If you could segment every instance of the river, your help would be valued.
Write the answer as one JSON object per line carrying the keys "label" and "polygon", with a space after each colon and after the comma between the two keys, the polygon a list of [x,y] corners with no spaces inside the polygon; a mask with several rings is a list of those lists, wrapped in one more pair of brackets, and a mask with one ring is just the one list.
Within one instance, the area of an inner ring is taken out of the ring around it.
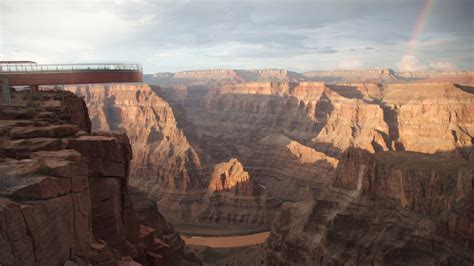
{"label": "river", "polygon": [[247,235],[225,236],[220,237],[210,236],[189,236],[181,235],[182,239],[185,241],[186,245],[191,245],[208,246],[214,248],[227,248],[240,247],[254,245],[262,243],[269,237],[270,233],[268,230],[268,232],[264,232]]}

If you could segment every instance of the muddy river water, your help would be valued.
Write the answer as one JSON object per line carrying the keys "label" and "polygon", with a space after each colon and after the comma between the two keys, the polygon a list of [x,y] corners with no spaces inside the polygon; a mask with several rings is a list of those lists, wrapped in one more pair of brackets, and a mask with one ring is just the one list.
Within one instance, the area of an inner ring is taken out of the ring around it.
{"label": "muddy river water", "polygon": [[264,242],[269,236],[271,232],[262,232],[260,233],[251,234],[247,235],[225,236],[220,237],[212,236],[187,236],[183,235],[181,236],[187,245],[191,245],[208,246],[214,248],[226,248],[247,246],[259,244]]}

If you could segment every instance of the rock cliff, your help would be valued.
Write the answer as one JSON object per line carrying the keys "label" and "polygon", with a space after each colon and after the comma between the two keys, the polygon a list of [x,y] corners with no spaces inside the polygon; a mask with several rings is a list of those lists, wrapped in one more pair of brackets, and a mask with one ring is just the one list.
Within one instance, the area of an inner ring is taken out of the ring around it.
{"label": "rock cliff", "polygon": [[[262,188],[267,198],[295,201],[306,199],[311,192],[333,181],[339,157],[344,149],[358,147],[372,152],[389,151],[413,151],[429,153],[440,153],[472,146],[474,133],[474,95],[453,83],[435,82],[387,84],[353,83],[327,84],[319,82],[265,82],[231,83],[215,87],[197,86],[172,87],[163,90],[145,85],[89,85],[67,88],[84,96],[90,111],[93,127],[98,130],[118,130],[129,134],[135,154],[131,164],[131,183],[157,199],[160,210],[174,223],[203,222],[210,211],[207,206],[219,206],[212,203],[216,196],[210,196],[209,189],[220,178],[213,174],[216,165],[228,163],[232,159],[238,160],[249,176],[256,188]],[[211,75],[209,71],[196,73],[183,73],[184,76],[194,75],[203,76]],[[222,193],[217,202],[228,202],[229,193]],[[269,209],[274,209],[278,204],[271,199]],[[219,71],[223,75],[239,72]],[[236,209],[241,208],[233,200]]]}
{"label": "rock cliff", "polygon": [[69,263],[103,265],[131,264],[139,262],[145,265],[174,265],[185,261],[183,253],[170,253],[172,243],[163,241],[155,231],[160,230],[159,226],[153,228],[140,225],[128,191],[128,176],[132,154],[128,138],[125,134],[116,132],[91,133],[90,128],[91,124],[84,101],[67,92],[49,91],[42,91],[31,94],[27,91],[12,93],[12,105],[0,107],[1,130],[0,139],[0,172],[1,176],[0,197],[0,265],[61,265]]}
{"label": "rock cliff", "polygon": [[144,81],[150,84],[164,86],[174,86],[178,85],[195,86],[215,86],[248,82],[269,81],[281,82],[298,81],[303,79],[302,75],[298,73],[289,71],[282,69],[271,69],[249,70],[216,69],[215,69],[210,69],[206,70],[199,70],[185,71],[174,73],[158,73],[150,75],[144,75]]}
{"label": "rock cliff", "polygon": [[468,146],[474,144],[474,130],[473,126],[474,116],[472,115],[474,111],[474,94],[464,91],[452,83],[441,82],[437,83],[392,84],[384,86],[384,95],[381,106],[383,107],[385,114],[385,119],[390,127],[389,133],[395,144],[399,146],[397,149],[432,153],[440,151],[445,151]]}
{"label": "rock cliff", "polygon": [[[27,92],[13,93],[14,105],[0,107],[0,172],[2,176],[0,190],[0,264],[60,264],[68,260],[100,264],[140,262],[146,264],[198,263],[188,251],[172,225],[210,225],[225,228],[242,227],[261,230],[269,228],[275,213],[281,209],[272,226],[272,233],[267,245],[267,260],[270,265],[383,264],[437,264],[470,265],[474,262],[473,212],[474,96],[470,82],[459,84],[441,81],[466,74],[452,73],[438,80],[429,73],[400,74],[388,69],[374,71],[298,73],[281,70],[210,70],[160,74],[153,77],[168,82],[164,89],[143,84],[103,84],[68,86],[66,89],[84,97],[84,101],[67,92],[64,98],[57,92],[40,92],[33,101]],[[321,77],[341,77],[336,85],[316,81]],[[421,76],[422,82],[404,82]],[[379,83],[352,83],[371,79]]]}
{"label": "rock cliff", "polygon": [[211,179],[208,188],[212,191],[226,191],[235,190],[236,193],[251,194],[252,186],[248,172],[244,171],[242,164],[236,159],[232,159],[228,162],[220,163],[215,166],[213,171],[211,175]]}
{"label": "rock cliff", "polygon": [[[151,198],[157,201],[159,209],[167,219],[176,224],[215,223],[232,223],[244,226],[269,227],[271,217],[280,204],[268,196],[265,189],[254,183],[249,175],[245,177],[237,170],[246,167],[235,161],[225,162],[228,158],[214,158],[209,155],[205,144],[194,136],[194,129],[187,119],[187,114],[177,106],[172,106],[160,96],[160,88],[141,84],[97,84],[95,85],[70,86],[66,89],[83,96],[88,106],[94,130],[117,130],[125,133],[129,136],[134,153],[131,163],[130,184],[144,192]],[[221,173],[228,176],[223,193],[219,193],[209,189],[215,178],[220,178]],[[258,210],[250,212],[248,206],[254,206]]]}
{"label": "rock cliff", "polygon": [[414,265],[437,265],[441,264],[470,265],[474,261],[472,225],[474,167],[472,162],[462,159],[450,159],[437,155],[399,151],[391,151],[372,154],[362,149],[350,149],[342,154],[334,183],[315,194],[314,200],[293,204],[284,204],[280,213],[274,221],[268,244],[267,260],[270,265],[325,265],[329,264]]}
{"label": "rock cliff", "polygon": [[297,200],[305,197],[305,186],[316,187],[331,180],[341,152],[350,147],[358,147],[373,152],[391,150],[406,150],[433,153],[471,146],[473,140],[474,96],[451,83],[368,84],[364,83],[348,83],[333,85],[315,82],[254,82],[248,83],[226,85],[197,94],[192,93],[193,88],[188,88],[186,92],[178,95],[166,92],[165,97],[176,104],[183,106],[187,116],[187,121],[193,128],[195,137],[213,160],[218,162],[238,158],[242,163],[254,180],[264,185],[273,193],[284,199]]}
{"label": "rock cliff", "polygon": [[133,146],[134,156],[131,162],[130,184],[141,188],[149,193],[156,194],[161,190],[181,192],[185,192],[193,188],[202,187],[201,180],[202,167],[200,159],[195,150],[188,141],[182,130],[178,126],[173,111],[167,102],[157,95],[148,85],[122,84],[109,85],[105,84],[97,84],[95,85],[69,86],[68,88],[75,93],[83,96],[88,107],[92,123],[93,130],[111,130],[122,131],[128,135]]}

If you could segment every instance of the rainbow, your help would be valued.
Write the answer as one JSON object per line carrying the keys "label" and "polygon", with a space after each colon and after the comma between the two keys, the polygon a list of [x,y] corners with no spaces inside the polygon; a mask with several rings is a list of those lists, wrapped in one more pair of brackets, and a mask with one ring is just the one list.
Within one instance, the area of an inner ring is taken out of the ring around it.
{"label": "rainbow", "polygon": [[419,36],[422,32],[427,20],[428,15],[434,4],[434,0],[424,0],[424,2],[421,10],[418,16],[414,27],[412,32],[410,42],[409,40],[409,45],[407,55],[414,55]]}

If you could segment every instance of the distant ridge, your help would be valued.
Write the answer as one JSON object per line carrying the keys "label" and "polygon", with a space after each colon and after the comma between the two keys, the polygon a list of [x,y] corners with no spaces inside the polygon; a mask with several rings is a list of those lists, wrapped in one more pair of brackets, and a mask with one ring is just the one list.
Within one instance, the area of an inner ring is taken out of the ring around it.
{"label": "distant ridge", "polygon": [[440,72],[412,71],[414,72],[398,72],[389,68],[382,68],[378,69],[358,70],[336,70],[310,71],[302,73],[295,72],[282,69],[260,69],[250,70],[228,69],[212,69],[181,71],[176,73],[166,72],[144,75],[144,81],[152,85],[171,86],[177,85],[196,86],[206,86],[210,87],[219,86],[227,84],[235,84],[249,82],[296,82],[313,81],[331,83],[393,83],[419,81],[447,81],[458,82],[464,84],[470,84],[474,83],[474,71]]}

